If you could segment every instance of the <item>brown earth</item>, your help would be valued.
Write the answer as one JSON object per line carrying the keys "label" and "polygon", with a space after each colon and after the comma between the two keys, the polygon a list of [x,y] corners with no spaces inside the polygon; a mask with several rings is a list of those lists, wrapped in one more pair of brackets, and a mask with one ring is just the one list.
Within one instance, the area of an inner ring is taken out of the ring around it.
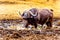
{"label": "brown earth", "polygon": [[43,31],[35,30],[18,30],[20,31],[7,29],[0,28],[0,40],[60,40],[60,30],[41,30]]}
{"label": "brown earth", "polygon": [[[21,24],[19,23],[20,22],[20,20],[2,20],[0,21],[0,40],[60,40],[60,26],[57,26],[57,24],[52,24],[55,25],[54,27],[52,27],[52,29],[49,29],[49,30],[48,29],[31,29],[32,30],[24,29],[24,30],[17,30],[17,27],[21,27]],[[60,21],[59,21],[60,19],[59,20],[56,20],[56,19],[54,20],[55,23],[58,23],[58,25],[60,25]],[[3,24],[5,24],[4,26]],[[10,25],[8,25],[9,23]],[[9,29],[8,27],[10,27]],[[13,26],[11,27],[11,26]],[[11,24],[10,23],[11,23]],[[2,25],[1,25],[2,24]],[[18,24],[19,24],[19,25]],[[20,25],[20,26],[19,26]],[[15,26],[15,27],[14,26]],[[56,26],[56,27],[55,26]],[[1,28],[2,27],[2,28]],[[15,28],[15,29],[14,29]]]}

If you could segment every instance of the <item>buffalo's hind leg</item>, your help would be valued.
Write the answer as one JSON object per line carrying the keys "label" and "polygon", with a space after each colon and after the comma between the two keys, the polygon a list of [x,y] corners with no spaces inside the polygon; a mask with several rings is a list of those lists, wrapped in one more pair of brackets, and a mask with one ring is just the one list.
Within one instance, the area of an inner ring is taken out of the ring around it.
{"label": "buffalo's hind leg", "polygon": [[47,25],[47,29],[50,29],[52,27],[52,23],[51,22],[47,22],[46,25]]}
{"label": "buffalo's hind leg", "polygon": [[47,29],[51,29],[52,27],[52,19],[51,19],[45,24],[47,25]]}

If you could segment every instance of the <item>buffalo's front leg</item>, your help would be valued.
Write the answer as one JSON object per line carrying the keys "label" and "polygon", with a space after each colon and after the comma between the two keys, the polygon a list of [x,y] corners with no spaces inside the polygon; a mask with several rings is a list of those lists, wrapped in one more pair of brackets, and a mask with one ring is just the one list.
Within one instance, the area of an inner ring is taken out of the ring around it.
{"label": "buffalo's front leg", "polygon": [[24,27],[27,28],[28,26],[29,25],[27,20],[23,20]]}
{"label": "buffalo's front leg", "polygon": [[28,28],[28,25],[30,24],[26,23],[25,27]]}
{"label": "buffalo's front leg", "polygon": [[37,24],[35,22],[34,24],[35,28],[37,28]]}

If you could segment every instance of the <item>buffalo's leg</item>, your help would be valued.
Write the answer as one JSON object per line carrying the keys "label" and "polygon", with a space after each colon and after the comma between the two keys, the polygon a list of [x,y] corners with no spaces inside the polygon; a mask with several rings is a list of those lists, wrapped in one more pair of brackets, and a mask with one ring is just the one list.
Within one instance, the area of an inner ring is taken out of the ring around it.
{"label": "buffalo's leg", "polygon": [[47,25],[47,29],[50,29],[52,26],[52,21],[50,20],[45,24]]}
{"label": "buffalo's leg", "polygon": [[24,27],[27,28],[28,28],[28,24],[29,26],[28,21],[24,20],[23,20]]}
{"label": "buffalo's leg", "polygon": [[37,24],[35,22],[34,24],[35,28],[37,28]]}
{"label": "buffalo's leg", "polygon": [[28,25],[30,24],[26,23],[25,27],[28,28]]}
{"label": "buffalo's leg", "polygon": [[51,22],[47,22],[46,24],[48,29],[50,29],[52,27],[52,23]]}

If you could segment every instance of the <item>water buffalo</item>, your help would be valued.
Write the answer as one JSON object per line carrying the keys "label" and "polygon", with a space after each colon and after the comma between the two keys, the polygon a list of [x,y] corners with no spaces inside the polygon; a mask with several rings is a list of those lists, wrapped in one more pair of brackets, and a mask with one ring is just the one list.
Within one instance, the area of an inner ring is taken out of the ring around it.
{"label": "water buffalo", "polygon": [[48,27],[46,28],[51,28],[52,27],[53,15],[53,10],[51,9],[41,9],[33,8],[27,11],[24,11],[22,15],[23,19],[26,21],[25,25],[26,23],[25,27],[27,28],[29,24],[36,26],[34,27],[37,28],[37,24],[41,24],[43,26],[45,23]]}

